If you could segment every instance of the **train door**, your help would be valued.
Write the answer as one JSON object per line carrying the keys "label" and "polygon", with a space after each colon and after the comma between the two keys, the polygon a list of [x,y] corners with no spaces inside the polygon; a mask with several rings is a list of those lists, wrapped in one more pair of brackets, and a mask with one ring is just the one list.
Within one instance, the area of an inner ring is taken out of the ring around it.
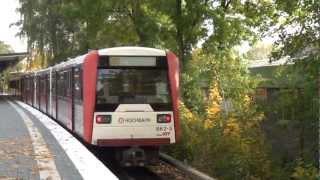
{"label": "train door", "polygon": [[34,91],[34,81],[32,76],[30,76],[28,80],[29,80],[29,84],[30,88],[29,86],[29,91],[28,94],[29,92],[29,97],[30,105],[34,106],[33,105]]}
{"label": "train door", "polygon": [[29,90],[30,86],[28,77],[26,75],[25,80],[25,100],[27,104],[30,104],[29,99]]}
{"label": "train door", "polygon": [[34,106],[34,93],[35,95],[34,88],[35,86],[34,77],[32,76],[29,77],[30,89],[30,93],[29,91],[30,95],[30,105]]}
{"label": "train door", "polygon": [[46,111],[46,91],[45,86],[46,88],[45,82],[46,78],[45,78],[46,76],[44,75],[46,74],[42,75],[40,82],[41,80],[41,90],[40,88],[41,94],[41,103],[40,108],[41,106],[41,111],[45,113]]}
{"label": "train door", "polygon": [[41,99],[40,101],[41,94],[40,89],[41,85],[40,83],[41,77],[39,76],[37,76],[35,77],[36,81],[36,108],[40,110],[40,105]]}
{"label": "train door", "polygon": [[20,93],[19,100],[24,101],[23,95],[24,83],[24,79],[25,78],[21,77],[20,82]]}
{"label": "train door", "polygon": [[71,69],[67,69],[69,70],[63,70],[65,71],[59,73],[58,88],[59,95],[58,96],[58,120],[64,124],[68,129],[72,130],[72,97],[71,78]]}
{"label": "train door", "polygon": [[31,76],[32,89],[31,87],[32,91],[31,89],[32,99],[32,106],[35,107],[36,101],[36,77],[35,76]]}
{"label": "train door", "polygon": [[30,85],[30,81],[29,77],[26,76],[25,79],[26,84],[26,88],[25,93],[26,103],[30,105],[31,104],[30,97],[30,87],[31,89]]}
{"label": "train door", "polygon": [[25,78],[24,75],[21,79],[21,101],[26,102],[25,99],[25,83],[26,85],[25,80]]}
{"label": "train door", "polygon": [[41,82],[42,84],[41,79],[42,79],[40,74],[38,77],[37,75],[37,107],[41,112],[41,104],[42,90],[42,86]]}
{"label": "train door", "polygon": [[72,115],[72,106],[71,102],[72,100],[71,95],[72,89],[71,91],[70,75],[71,69],[66,70],[60,71],[57,79],[57,120],[63,124],[68,128],[71,129],[72,127],[71,119]]}
{"label": "train door", "polygon": [[67,72],[67,92],[66,96],[67,106],[68,111],[67,112],[67,117],[68,125],[67,125],[70,130],[73,130],[74,125],[73,118],[73,95],[72,86],[73,82],[72,78],[73,74],[73,68],[70,68]]}
{"label": "train door", "polygon": [[51,116],[55,119],[57,119],[57,77],[58,79],[57,74],[57,73],[58,72],[54,71],[52,73],[52,83],[51,81],[52,87],[52,97],[51,99],[52,103],[51,101],[52,105],[51,103],[52,107],[50,108],[52,108],[51,111],[52,112]]}
{"label": "train door", "polygon": [[37,96],[38,104],[38,108],[41,112],[41,103],[42,89],[42,77],[39,75],[37,79]]}
{"label": "train door", "polygon": [[49,114],[49,103],[50,99],[49,101],[50,95],[50,86],[49,82],[50,84],[50,78],[49,80],[50,76],[47,74],[46,73],[45,80],[45,91],[46,97],[45,95],[46,99],[45,100],[46,108],[45,110],[46,114]]}
{"label": "train door", "polygon": [[22,80],[20,80],[22,79],[18,80],[18,99],[20,100],[23,98],[21,97],[22,93],[21,95],[22,89]]}
{"label": "train door", "polygon": [[40,77],[40,92],[39,90],[40,94],[40,109],[42,112],[46,112],[46,76],[45,74],[41,76]]}
{"label": "train door", "polygon": [[82,93],[82,71],[81,67],[76,67],[73,69],[73,73],[72,94],[73,95],[72,98],[73,98],[72,102],[73,108],[72,106],[73,114],[73,131],[77,134],[81,136],[83,135],[83,103],[82,98],[83,100]]}

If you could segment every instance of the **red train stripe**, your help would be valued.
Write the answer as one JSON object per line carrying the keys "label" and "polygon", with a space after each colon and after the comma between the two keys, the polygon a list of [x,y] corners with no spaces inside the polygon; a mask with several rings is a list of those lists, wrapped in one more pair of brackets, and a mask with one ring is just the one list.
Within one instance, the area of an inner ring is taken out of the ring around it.
{"label": "red train stripe", "polygon": [[181,132],[180,131],[179,112],[179,69],[180,69],[179,65],[179,61],[175,54],[169,51],[168,53],[167,51],[167,57],[169,72],[169,76],[171,91],[173,105],[174,115],[175,137],[177,142],[179,140]]}
{"label": "red train stripe", "polygon": [[96,97],[96,90],[97,72],[98,60],[99,58],[98,51],[91,51],[85,58],[83,66],[83,93],[84,119],[84,139],[87,143],[91,143],[92,139],[93,121],[95,105]]}

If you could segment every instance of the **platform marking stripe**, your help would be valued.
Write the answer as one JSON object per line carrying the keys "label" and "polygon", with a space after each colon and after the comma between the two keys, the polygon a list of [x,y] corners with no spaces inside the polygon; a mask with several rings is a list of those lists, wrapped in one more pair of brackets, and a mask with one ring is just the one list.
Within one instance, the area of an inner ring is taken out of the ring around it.
{"label": "platform marking stripe", "polygon": [[27,128],[31,138],[32,142],[33,148],[35,155],[34,157],[37,163],[39,175],[41,180],[45,180],[50,179],[59,180],[61,179],[56,167],[52,153],[51,153],[46,144],[41,134],[37,128],[34,125],[30,118],[20,107],[9,101],[7,102],[17,111],[19,115],[23,120]]}
{"label": "platform marking stripe", "polygon": [[63,128],[53,120],[44,114],[32,107],[20,101],[15,102],[31,113],[49,130],[56,139],[60,145],[72,162],[84,180],[100,179],[115,180],[119,179],[99,160],[81,143],[71,134]]}

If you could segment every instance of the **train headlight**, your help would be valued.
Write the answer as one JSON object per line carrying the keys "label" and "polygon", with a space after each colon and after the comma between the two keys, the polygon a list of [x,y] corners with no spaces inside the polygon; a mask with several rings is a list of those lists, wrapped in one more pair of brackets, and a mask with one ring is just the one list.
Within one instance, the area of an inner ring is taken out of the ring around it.
{"label": "train headlight", "polygon": [[171,121],[171,115],[169,114],[158,114],[157,117],[157,122],[160,123],[170,123]]}
{"label": "train headlight", "polygon": [[96,118],[96,123],[99,124],[110,124],[112,120],[112,119],[111,115],[97,115]]}

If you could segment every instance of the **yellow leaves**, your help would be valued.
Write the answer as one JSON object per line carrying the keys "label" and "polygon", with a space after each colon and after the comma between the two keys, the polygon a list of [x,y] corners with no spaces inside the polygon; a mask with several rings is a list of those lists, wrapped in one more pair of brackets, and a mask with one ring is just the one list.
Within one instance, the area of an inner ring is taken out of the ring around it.
{"label": "yellow leaves", "polygon": [[209,117],[211,118],[218,117],[218,116],[221,111],[220,105],[214,102],[213,102],[209,108],[208,106],[207,112]]}
{"label": "yellow leaves", "polygon": [[49,54],[41,53],[40,52],[40,51],[35,49],[30,53],[29,57],[20,62],[19,65],[21,69],[21,71],[31,71],[38,70],[44,68],[48,66],[48,60],[51,58]]}
{"label": "yellow leaves", "polygon": [[249,105],[252,101],[252,99],[247,95],[245,95],[243,100],[246,105]]}
{"label": "yellow leaves", "polygon": [[[242,112],[244,114],[240,114],[237,112],[231,112],[225,115],[221,106],[223,100],[219,91],[218,85],[214,84],[210,89],[207,105],[207,116],[202,116],[189,110],[182,102],[180,102],[181,122],[183,133],[182,139],[178,152],[184,155],[187,153],[190,154],[191,163],[208,172],[214,172],[220,169],[224,169],[226,179],[270,179],[270,162],[268,161],[264,150],[263,137],[258,134],[259,128],[255,126],[258,122],[253,119],[251,115],[258,116],[259,113],[249,113],[252,104],[249,96],[242,95],[242,104],[248,104]],[[256,169],[251,169],[251,167],[260,167]]]}
{"label": "yellow leaves", "polygon": [[205,129],[210,129],[216,126],[217,126],[217,121],[213,121],[210,119],[209,119],[205,121],[204,125]]}
{"label": "yellow leaves", "polygon": [[221,107],[222,98],[219,91],[217,83],[216,83],[210,88],[209,93],[209,95],[207,109],[207,119],[205,120],[204,127],[207,129],[214,128],[212,127],[217,126],[219,121],[220,121]]}
{"label": "yellow leaves", "polygon": [[238,119],[231,118],[226,122],[225,127],[223,131],[223,135],[226,136],[236,137],[240,137],[241,131],[241,129],[238,121],[236,120]]}
{"label": "yellow leaves", "polygon": [[221,106],[222,98],[219,91],[217,83],[215,83],[210,89],[209,96],[208,100],[209,100],[207,108],[207,113],[209,118],[217,118],[219,115],[221,111]]}
{"label": "yellow leaves", "polygon": [[213,128],[214,127],[218,125],[221,119],[221,106],[222,98],[219,91],[218,84],[216,83],[214,83],[209,90],[209,95],[207,109],[207,118],[204,123],[204,127],[207,129]]}
{"label": "yellow leaves", "polygon": [[304,165],[303,162],[300,161],[298,164],[300,164],[294,169],[294,173],[292,174],[292,178],[296,180],[313,180],[318,178],[318,172],[317,168],[311,165]]}
{"label": "yellow leaves", "polygon": [[179,102],[180,111],[181,119],[183,119],[190,123],[191,122],[193,122],[197,120],[197,119],[193,113],[185,106],[183,102]]}
{"label": "yellow leaves", "polygon": [[40,69],[48,65],[45,63],[47,62],[47,58],[46,55],[42,54],[38,53],[40,52],[34,52],[36,53],[32,53],[31,59],[31,63],[30,66],[31,70],[35,70]]}

